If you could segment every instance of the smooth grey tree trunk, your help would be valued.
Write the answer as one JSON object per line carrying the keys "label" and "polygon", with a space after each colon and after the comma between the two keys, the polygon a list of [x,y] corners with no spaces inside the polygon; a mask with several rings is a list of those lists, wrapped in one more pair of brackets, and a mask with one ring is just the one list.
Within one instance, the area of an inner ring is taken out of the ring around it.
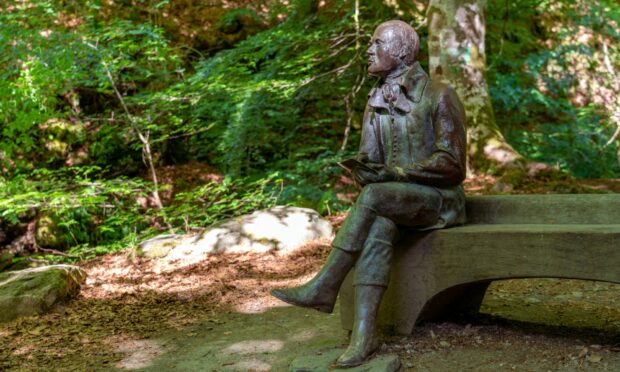
{"label": "smooth grey tree trunk", "polygon": [[494,168],[510,168],[523,165],[524,159],[505,140],[496,123],[485,77],[486,60],[485,49],[485,26],[484,10],[487,0],[430,0],[428,11],[429,49],[429,67],[431,76],[448,83],[455,88],[465,107],[467,116],[468,152],[470,170],[486,170]]}

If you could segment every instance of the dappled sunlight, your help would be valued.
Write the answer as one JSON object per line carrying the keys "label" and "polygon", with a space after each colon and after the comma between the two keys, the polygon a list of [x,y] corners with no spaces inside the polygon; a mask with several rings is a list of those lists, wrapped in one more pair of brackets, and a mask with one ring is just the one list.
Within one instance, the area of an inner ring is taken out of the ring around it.
{"label": "dappled sunlight", "polygon": [[277,351],[283,348],[284,342],[280,340],[249,340],[235,343],[224,349],[224,352],[232,354],[241,354],[264,353],[272,353]]}
{"label": "dappled sunlight", "polygon": [[588,194],[606,192],[604,191],[620,192],[620,181],[611,179],[604,179],[578,180],[560,172],[557,168],[544,165],[542,163],[532,162],[528,164],[526,174],[519,171],[515,173],[507,173],[503,176],[481,175],[470,175],[463,183],[464,188],[467,195],[518,194],[565,194],[584,193]]}
{"label": "dappled sunlight", "polygon": [[[292,306],[284,302],[267,293],[264,295],[247,299],[234,306],[234,310],[240,313],[251,314],[255,314],[262,313],[270,309],[280,307]],[[298,286],[310,280],[315,274],[315,272],[311,272],[310,274],[291,280],[286,281],[286,284],[280,282],[278,283],[274,282],[272,288],[275,288],[284,286],[289,287]]]}
{"label": "dappled sunlight", "polygon": [[252,358],[248,360],[244,360],[227,365],[229,369],[241,371],[254,371],[258,372],[267,371],[271,371],[272,369],[271,365],[261,360]]}
{"label": "dappled sunlight", "polygon": [[480,312],[516,321],[537,323],[554,326],[572,327],[586,329],[604,329],[611,335],[620,333],[620,285],[611,283],[569,279],[537,278],[539,279],[520,279],[502,280],[493,282],[487,291]]}
{"label": "dappled sunlight", "polygon": [[35,346],[33,344],[30,344],[23,346],[13,351],[13,355],[18,356],[24,355],[28,354],[35,349]]}
{"label": "dappled sunlight", "polygon": [[[326,336],[325,321],[335,322],[340,318],[311,312],[306,315],[268,295],[271,288],[297,285],[306,281],[318,270],[329,250],[329,245],[313,241],[294,254],[283,256],[271,254],[231,254],[211,256],[199,264],[159,274],[154,270],[155,260],[133,258],[124,253],[103,256],[79,265],[89,274],[78,298],[48,314],[35,317],[24,317],[0,326],[0,351],[16,363],[38,366],[65,366],[69,364],[76,368],[95,365],[115,366],[122,369],[147,368],[163,358],[174,358],[179,352],[178,343],[196,342],[196,363],[202,362],[205,355],[204,345],[210,342],[215,343],[210,350],[215,355],[228,355],[226,367],[239,364],[238,370],[248,370],[247,365],[259,371],[262,365],[274,365],[264,357],[264,350],[273,350],[268,354],[279,360],[286,357],[285,349],[301,347],[301,340]],[[271,341],[263,345],[242,342],[262,339],[269,334]],[[166,339],[164,335],[177,332],[179,341]],[[244,349],[249,352],[241,361],[239,355]],[[238,354],[222,351],[229,347]],[[222,370],[220,364],[212,370]],[[257,350],[256,356],[248,351]],[[200,370],[201,366],[189,370]],[[340,329],[332,325],[330,329]]]}
{"label": "dappled sunlight", "polygon": [[304,330],[304,331],[290,335],[290,341],[297,342],[305,342],[310,340],[315,337],[317,335],[316,331],[312,330]]}
{"label": "dappled sunlight", "polygon": [[268,295],[263,297],[255,298],[250,299],[233,307],[236,312],[247,314],[257,314],[262,313],[272,308],[290,306],[290,305],[283,302],[273,297],[273,296]]}
{"label": "dappled sunlight", "polygon": [[278,206],[265,210],[256,211],[251,214],[226,221],[211,227],[198,233],[181,236],[170,236],[155,238],[141,244],[140,248],[148,252],[163,252],[157,261],[154,269],[158,273],[166,272],[200,263],[211,255],[223,253],[243,253],[252,252],[259,253],[272,252],[279,255],[290,254],[305,243],[320,239],[321,243],[329,244],[333,233],[331,224],[316,212],[309,209],[295,208],[283,206]]}
{"label": "dappled sunlight", "polygon": [[346,340],[346,333],[340,329],[338,314],[327,315],[312,310],[287,307],[288,308],[274,308],[260,314],[244,314],[234,313],[222,314],[217,321],[197,324],[189,328],[158,337],[170,345],[175,345],[173,350],[154,361],[151,370],[201,370],[210,371],[231,370],[235,371],[262,370],[280,371],[289,370],[290,362],[297,356],[341,346]]}
{"label": "dappled sunlight", "polygon": [[[204,295],[214,296],[221,301],[234,307],[239,306],[241,312],[256,312],[260,306],[252,305],[251,301],[262,301],[269,296],[268,291],[274,287],[296,285],[308,280],[318,268],[329,250],[329,240],[318,240],[309,243],[295,253],[286,256],[253,253],[212,255],[193,265],[164,272],[158,270],[158,259],[133,259],[125,254],[108,255],[86,263],[83,267],[89,274],[80,296],[86,299],[97,299],[116,298],[123,295],[153,292],[175,295],[182,299],[189,299]],[[249,295],[241,302],[242,295]],[[275,305],[266,301],[265,306]]]}
{"label": "dappled sunlight", "polygon": [[129,339],[115,342],[110,342],[111,346],[115,347],[116,351],[128,355],[123,359],[114,365],[115,367],[121,369],[135,369],[144,368],[150,366],[153,360],[166,352],[165,348],[157,340],[137,340]]}
{"label": "dappled sunlight", "polygon": [[[419,85],[421,93],[440,87],[445,94],[429,94],[431,101],[454,94],[438,82],[449,79],[467,109],[469,139],[455,147],[466,150],[470,160],[465,194],[537,194],[610,192],[620,193],[620,180],[582,180],[574,177],[620,177],[620,0],[491,1],[419,0],[342,1],[326,0],[0,0],[0,271],[8,277],[54,263],[72,263],[87,273],[67,300],[36,310],[42,313],[0,322],[0,371],[86,371],[97,370],[198,371],[287,371],[299,357],[330,359],[351,341],[345,316],[354,293],[342,293],[332,315],[288,304],[270,295],[273,288],[289,288],[308,282],[325,262],[334,234],[362,189],[349,173],[344,174],[336,162],[355,154],[360,136],[399,151],[400,139],[361,130],[374,116],[365,94],[384,78],[367,74],[366,46],[375,25],[395,17],[418,30],[421,48],[415,56],[436,82]],[[552,279],[494,281],[487,290],[481,313],[468,314],[445,323],[420,323],[406,335],[381,337],[377,354],[398,353],[405,370],[620,370],[620,284]],[[548,256],[532,244],[555,245],[553,227],[536,225],[575,215],[587,222],[612,215],[602,211],[608,202],[589,209],[579,206],[585,195],[577,195],[565,213],[543,216],[541,203],[525,208],[524,225],[507,232],[509,239],[481,238],[475,226],[462,228],[472,240],[450,258],[435,250],[420,252],[420,246],[444,240],[442,233],[403,233],[416,240],[415,255],[434,258],[425,266],[394,260],[422,284],[437,284],[462,270],[468,282],[499,277],[485,267],[478,273],[464,259],[507,272],[540,273],[555,265],[567,276],[607,278],[620,272],[604,253],[578,262],[575,257],[596,246],[583,239],[595,234],[613,250],[619,241],[602,226],[560,227],[557,233],[558,253]],[[34,287],[23,285],[2,299],[10,311],[34,298]],[[403,296],[401,290],[420,287],[407,280],[387,297],[395,303],[422,303],[423,296]],[[423,157],[407,164],[430,172],[428,182],[439,185],[444,175]],[[402,68],[412,62],[404,42],[385,47]],[[452,116],[463,111],[457,103],[429,115]],[[379,321],[387,314],[403,322],[395,307],[384,306]],[[467,253],[488,242],[488,258]],[[409,142],[436,140],[421,133],[410,133]],[[399,91],[424,107],[410,86]],[[293,215],[289,207],[313,208],[314,212]],[[447,275],[434,273],[438,262],[445,264]],[[430,152],[452,152],[438,142]],[[503,226],[481,227],[499,235]],[[508,252],[504,258],[497,248],[503,244]],[[435,123],[439,132],[451,123]],[[441,18],[433,4],[444,6]],[[511,204],[505,216],[517,215]],[[467,209],[472,226],[475,209]],[[535,259],[549,256],[551,265]]]}

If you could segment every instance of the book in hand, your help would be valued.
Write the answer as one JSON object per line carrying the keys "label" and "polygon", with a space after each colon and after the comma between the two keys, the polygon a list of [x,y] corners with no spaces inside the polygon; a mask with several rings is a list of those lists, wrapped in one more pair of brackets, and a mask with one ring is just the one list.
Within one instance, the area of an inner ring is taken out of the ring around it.
{"label": "book in hand", "polygon": [[362,162],[356,158],[349,158],[337,163],[337,164],[346,170],[352,172],[353,170],[358,168],[374,174],[378,174],[377,170],[374,169]]}

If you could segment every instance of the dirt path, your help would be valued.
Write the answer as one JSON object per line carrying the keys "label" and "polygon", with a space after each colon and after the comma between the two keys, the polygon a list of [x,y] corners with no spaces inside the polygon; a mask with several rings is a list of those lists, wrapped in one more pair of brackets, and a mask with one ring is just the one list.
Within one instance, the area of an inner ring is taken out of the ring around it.
{"label": "dirt path", "polygon": [[[536,280],[516,280],[494,283],[483,305],[483,314],[446,323],[428,323],[417,327],[413,335],[408,337],[385,337],[380,353],[399,353],[406,370],[415,371],[556,371],[588,370],[597,371],[620,371],[620,307],[614,306],[620,299],[620,287],[604,283],[540,279]],[[167,351],[153,360],[146,370],[221,371],[284,371],[295,357],[346,345],[346,334],[340,328],[337,312],[327,315],[310,310],[278,306],[265,306],[266,312],[253,314],[231,313],[222,315],[218,322],[196,325],[180,331],[171,333],[160,339]]]}
{"label": "dirt path", "polygon": [[[310,310],[289,307],[270,297],[267,292],[271,287],[293,285],[307,280],[320,265],[328,249],[327,244],[319,243],[308,247],[297,255],[285,258],[272,255],[242,255],[218,256],[188,269],[168,272],[154,272],[152,262],[132,260],[123,255],[103,257],[86,265],[90,278],[79,299],[52,313],[40,317],[24,318],[0,326],[0,370],[23,371],[42,370],[65,371],[142,369],[152,371],[170,370],[189,371],[284,371],[294,357],[347,344],[346,333],[340,328],[338,313],[327,315]],[[485,314],[444,323],[431,323],[418,326],[413,335],[406,337],[385,337],[380,353],[399,353],[407,371],[524,371],[620,370],[620,286],[603,283],[548,279],[530,279],[495,282],[487,293],[482,309]]]}
{"label": "dirt path", "polygon": [[[386,337],[380,353],[399,353],[407,371],[556,371],[588,370],[599,371],[616,371],[620,369],[620,349],[613,344],[614,333],[594,329],[560,328],[524,323],[511,323],[501,319],[480,316],[476,319],[461,319],[460,323],[428,323],[417,328],[411,337]],[[146,371],[176,370],[186,371],[286,371],[290,362],[296,357],[328,350],[346,345],[346,334],[340,329],[338,314],[326,315],[310,310],[287,307],[270,307],[264,313],[252,314],[231,313],[222,315],[217,322],[196,325],[170,333],[157,339],[163,352],[150,361],[145,359],[143,364],[131,364],[136,358],[131,354],[118,364],[127,368],[143,366]],[[584,317],[590,315],[578,309],[575,313]],[[536,318],[536,309],[531,309],[530,318]],[[491,294],[490,301],[498,299]]]}
{"label": "dirt path", "polygon": [[151,363],[146,370],[151,371],[226,371],[286,371],[289,364],[295,357],[318,351],[343,346],[346,341],[346,334],[339,326],[339,317],[337,313],[326,315],[310,310],[287,307],[273,307],[263,313],[255,314],[245,314],[237,313],[225,314],[217,324],[202,324],[193,326],[180,332],[173,332],[162,338],[164,344],[169,350]]}

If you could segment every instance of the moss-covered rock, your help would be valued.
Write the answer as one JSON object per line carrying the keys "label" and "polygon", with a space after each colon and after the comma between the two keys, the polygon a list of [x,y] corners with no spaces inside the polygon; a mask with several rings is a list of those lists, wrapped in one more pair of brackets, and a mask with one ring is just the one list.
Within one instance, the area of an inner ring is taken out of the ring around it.
{"label": "moss-covered rock", "polygon": [[135,254],[140,257],[155,258],[162,258],[166,256],[171,250],[179,244],[179,237],[174,235],[163,235],[145,241],[139,244],[136,249]]}
{"label": "moss-covered rock", "polygon": [[86,273],[78,267],[69,265],[53,265],[23,270],[0,273],[0,322],[6,322],[21,316],[26,316],[44,313],[49,310],[56,304],[67,300],[75,296],[79,292],[80,286],[86,279]]}
{"label": "moss-covered rock", "polygon": [[38,126],[47,140],[52,140],[56,139],[60,140],[64,140],[70,143],[74,142],[84,135],[85,129],[81,125],[72,123],[69,120],[57,118],[53,118]]}
{"label": "moss-covered rock", "polygon": [[83,140],[86,135],[84,125],[79,122],[72,122],[66,119],[58,118],[52,118],[43,123],[38,125],[40,140],[40,147],[38,147],[38,156],[40,160],[48,162],[53,161],[64,162],[68,162],[72,165],[80,163],[85,163],[88,159],[88,154],[83,148]]}
{"label": "moss-covered rock", "polygon": [[56,219],[51,216],[44,215],[38,219],[35,232],[36,243],[41,247],[54,248],[56,249],[61,248],[65,245],[65,240],[64,233],[58,225]]}

